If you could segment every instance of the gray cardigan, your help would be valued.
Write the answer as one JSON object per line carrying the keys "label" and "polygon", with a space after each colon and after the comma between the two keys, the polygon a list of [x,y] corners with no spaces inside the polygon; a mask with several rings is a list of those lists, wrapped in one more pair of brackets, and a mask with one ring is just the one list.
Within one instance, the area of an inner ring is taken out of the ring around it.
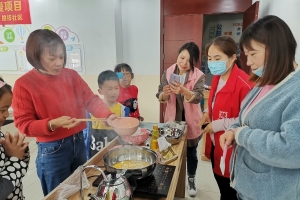
{"label": "gray cardigan", "polygon": [[231,159],[231,185],[236,189],[242,200],[300,200],[300,102],[300,72],[299,67],[282,81],[271,89],[268,93],[259,100],[248,110],[247,108],[259,93],[261,88],[257,87],[252,90],[248,99],[242,109],[240,114],[238,122],[230,127],[235,128],[239,127],[235,135],[235,139],[237,144]]}

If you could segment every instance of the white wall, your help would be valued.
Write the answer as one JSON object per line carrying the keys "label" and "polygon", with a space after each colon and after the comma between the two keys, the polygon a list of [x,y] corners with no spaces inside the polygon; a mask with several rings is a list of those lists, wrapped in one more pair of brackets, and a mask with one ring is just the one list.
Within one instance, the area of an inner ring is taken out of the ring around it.
{"label": "white wall", "polygon": [[[158,122],[159,118],[159,103],[155,96],[159,84],[160,76],[160,0],[90,0],[86,1],[82,0],[29,0],[30,4],[32,23],[29,27],[31,31],[41,27],[46,24],[50,24],[56,27],[65,26],[76,33],[84,46],[85,58],[86,74],[82,76],[94,93],[98,93],[97,77],[100,72],[107,69],[113,69],[116,64],[120,62],[126,62],[132,67],[135,74],[133,82],[139,89],[139,104],[140,112],[146,121]],[[22,75],[18,74],[0,74],[9,83],[13,86],[15,81]]]}
{"label": "white wall", "polygon": [[132,67],[135,74],[146,75],[159,75],[160,71],[160,0],[122,0],[122,11],[123,45],[123,61],[128,63]]}
{"label": "white wall", "polygon": [[119,63],[123,61],[123,41],[122,24],[122,4],[121,0],[114,0],[115,4],[115,27],[116,45],[116,53],[117,63]]}
{"label": "white wall", "polygon": [[[300,6],[300,1],[298,0],[285,0],[287,1],[279,0],[260,0],[259,11],[258,17],[260,18],[267,15],[275,15],[279,17],[287,23],[292,31],[294,36],[295,37],[298,44],[298,46],[296,54],[296,62],[300,64],[300,52],[299,48],[300,44],[300,28],[299,24],[300,14],[299,10]],[[253,0],[253,3],[257,1]]]}
{"label": "white wall", "polygon": [[139,107],[141,115],[145,118],[145,121],[159,122],[159,103],[155,95],[157,93],[160,77],[160,0],[121,0],[122,10],[122,24],[123,46],[123,61],[129,64],[132,68],[135,75],[133,82],[139,89]]}
{"label": "white wall", "polygon": [[90,0],[86,1],[80,0],[30,0],[30,6],[32,20],[31,31],[41,27],[45,24],[51,24],[56,28],[60,26],[65,26],[77,34],[81,42],[84,46],[85,55],[86,75],[95,75],[106,69],[112,69],[117,63],[126,62],[133,68],[135,74],[148,75],[159,75],[160,69],[160,0]]}
{"label": "white wall", "polygon": [[86,71],[86,75],[95,75],[108,68],[112,68],[117,61],[116,55],[115,16],[115,1],[99,0],[90,0],[86,1],[78,0],[29,0],[30,6],[32,22],[31,31],[41,27],[46,24],[50,24],[57,28],[60,26],[65,26],[77,34],[81,42],[84,46]]}

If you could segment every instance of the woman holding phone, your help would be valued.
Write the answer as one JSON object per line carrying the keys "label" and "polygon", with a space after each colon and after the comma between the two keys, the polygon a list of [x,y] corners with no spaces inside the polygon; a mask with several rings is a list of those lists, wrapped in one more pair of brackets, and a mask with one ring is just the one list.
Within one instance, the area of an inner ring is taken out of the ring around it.
{"label": "woman holding phone", "polygon": [[198,47],[194,42],[190,42],[183,45],[179,50],[179,54],[177,58],[177,62],[171,66],[163,73],[159,87],[158,92],[156,96],[161,103],[167,103],[167,107],[164,116],[164,122],[173,121],[186,121],[188,126],[187,135],[187,161],[188,183],[188,192],[191,197],[195,197],[197,193],[197,190],[195,186],[195,176],[198,162],[197,153],[197,149],[198,143],[201,138],[201,130],[198,125],[198,123],[203,115],[200,106],[200,102],[203,98],[204,84],[204,74],[199,69],[195,67],[199,60],[199,56],[200,52]]}
{"label": "woman holding phone", "polygon": [[236,191],[230,187],[229,170],[229,163],[232,152],[232,148],[229,148],[225,159],[225,171],[223,167],[223,173],[220,166],[220,162],[223,151],[219,142],[220,137],[228,127],[236,121],[240,110],[240,105],[245,96],[252,89],[253,84],[248,81],[249,77],[241,68],[241,63],[237,55],[237,47],[235,42],[230,36],[221,36],[214,39],[211,43],[206,46],[206,54],[208,57],[208,66],[211,72],[214,76],[212,80],[211,88],[208,101],[208,112],[205,112],[200,122],[199,127],[205,127],[202,125],[207,124],[203,131],[204,134],[209,133],[206,138],[205,153],[206,157],[211,160],[214,176],[218,184],[221,195],[221,200],[232,200],[237,199]]}

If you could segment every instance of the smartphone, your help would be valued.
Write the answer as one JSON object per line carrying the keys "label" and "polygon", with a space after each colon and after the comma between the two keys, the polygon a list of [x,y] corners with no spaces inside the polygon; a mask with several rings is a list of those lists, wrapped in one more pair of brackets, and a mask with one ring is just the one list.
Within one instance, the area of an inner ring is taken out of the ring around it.
{"label": "smartphone", "polygon": [[201,129],[204,130],[209,123],[206,123],[202,125]]}
{"label": "smartphone", "polygon": [[179,75],[172,73],[170,76],[170,78],[169,83],[172,84],[173,84],[174,81],[180,83],[180,79],[181,79],[180,75]]}

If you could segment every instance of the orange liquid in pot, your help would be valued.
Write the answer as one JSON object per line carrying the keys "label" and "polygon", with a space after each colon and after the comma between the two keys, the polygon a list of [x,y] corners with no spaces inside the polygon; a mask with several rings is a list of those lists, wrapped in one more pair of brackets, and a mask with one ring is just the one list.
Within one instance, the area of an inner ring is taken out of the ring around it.
{"label": "orange liquid in pot", "polygon": [[118,162],[112,165],[112,167],[119,169],[137,169],[144,168],[150,165],[149,164],[149,163],[144,161],[134,160],[127,160],[119,162]]}

